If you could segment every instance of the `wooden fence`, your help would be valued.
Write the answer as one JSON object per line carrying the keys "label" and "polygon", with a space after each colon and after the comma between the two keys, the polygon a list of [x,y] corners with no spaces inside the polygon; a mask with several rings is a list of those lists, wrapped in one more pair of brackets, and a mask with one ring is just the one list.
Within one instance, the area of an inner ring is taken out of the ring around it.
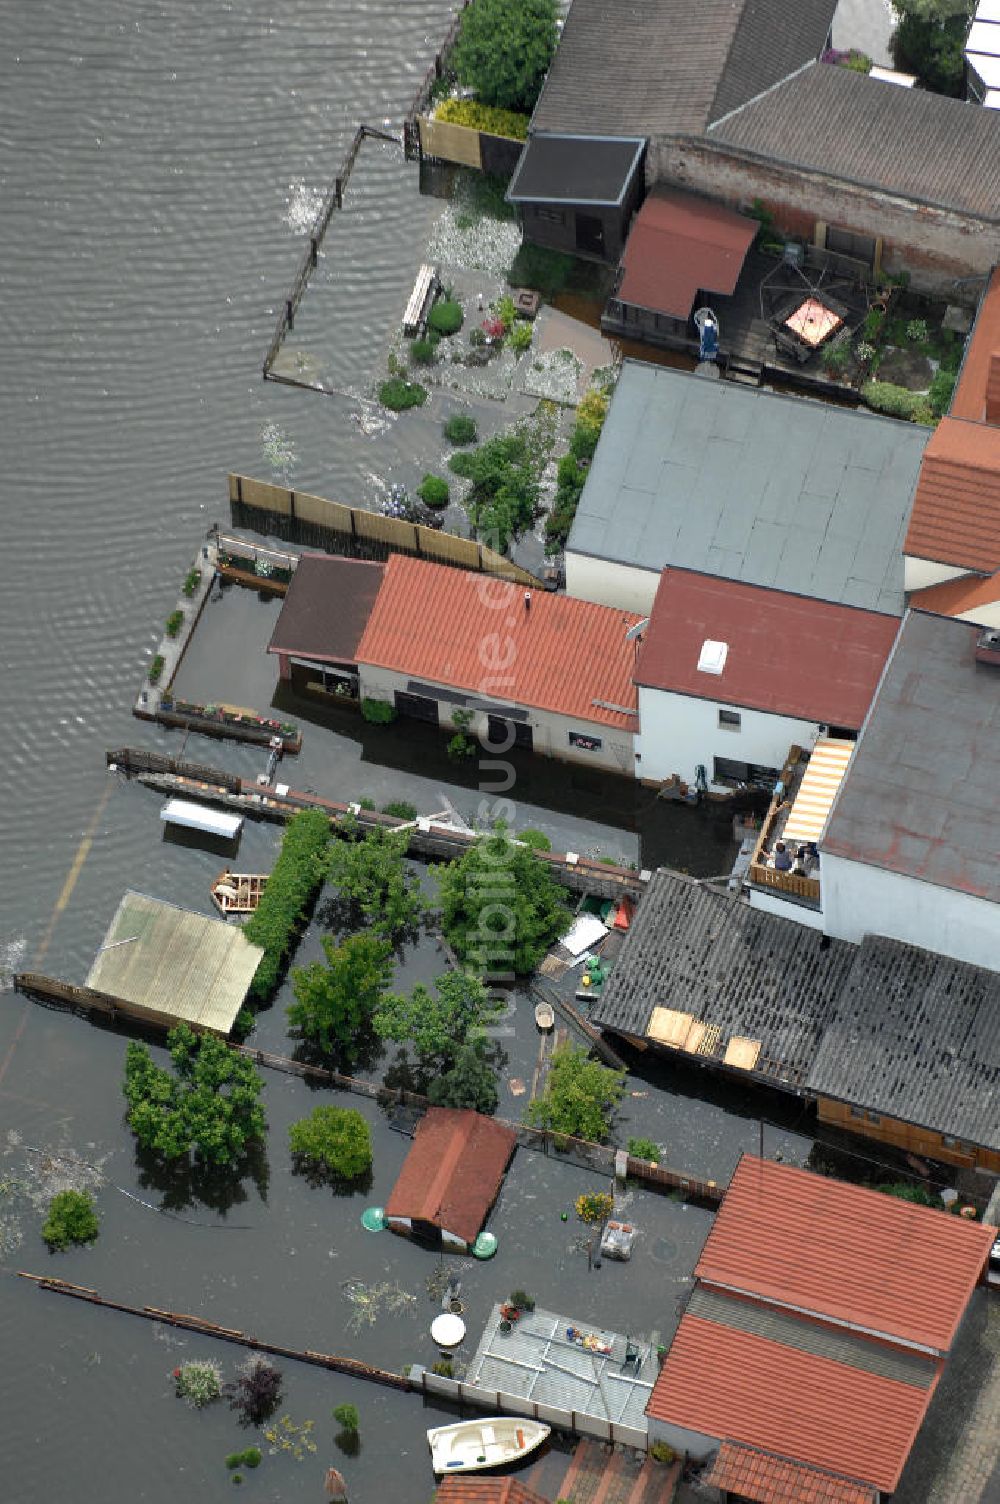
{"label": "wooden fence", "polygon": [[416,122],[419,133],[420,156],[466,166],[496,175],[508,177],[513,173],[525,144],[522,139],[496,135],[473,127],[436,119],[432,115],[420,114]]}
{"label": "wooden fence", "polygon": [[576,1435],[586,1436],[643,1451],[647,1450],[648,1438],[646,1430],[558,1406],[544,1404],[522,1395],[515,1395],[445,1377],[429,1372],[420,1365],[413,1365],[410,1378],[415,1387],[419,1386],[423,1395],[442,1398],[494,1412],[531,1418]]}
{"label": "wooden fence", "polygon": [[383,561],[395,551],[468,570],[485,573],[530,588],[546,589],[544,582],[484,544],[398,518],[394,518],[230,472],[228,479],[233,524],[276,536],[326,547],[327,551]]}
{"label": "wooden fence", "polygon": [[408,161],[419,158],[421,153],[420,133],[417,118],[427,111],[435,86],[445,73],[450,55],[460,28],[463,14],[470,0],[462,0],[462,6],[454,18],[434,59],[418,87],[403,125],[403,142],[405,155]]}

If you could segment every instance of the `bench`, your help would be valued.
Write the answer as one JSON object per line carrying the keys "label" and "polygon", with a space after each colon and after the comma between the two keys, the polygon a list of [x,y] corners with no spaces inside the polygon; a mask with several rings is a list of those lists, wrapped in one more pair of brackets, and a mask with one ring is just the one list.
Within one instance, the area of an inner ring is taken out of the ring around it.
{"label": "bench", "polygon": [[423,264],[420,268],[403,317],[402,328],[405,336],[413,337],[422,332],[426,324],[427,316],[436,296],[439,286],[436,268],[430,264]]}

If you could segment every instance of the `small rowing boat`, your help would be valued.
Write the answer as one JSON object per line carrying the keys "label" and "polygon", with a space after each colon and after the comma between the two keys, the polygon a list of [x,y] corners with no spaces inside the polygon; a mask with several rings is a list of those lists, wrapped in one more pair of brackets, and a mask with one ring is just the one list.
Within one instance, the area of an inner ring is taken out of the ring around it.
{"label": "small rowing boat", "polygon": [[427,1437],[430,1446],[434,1471],[440,1475],[455,1472],[479,1471],[518,1460],[536,1449],[550,1435],[550,1427],[539,1422],[516,1416],[501,1416],[478,1420],[471,1420],[428,1430]]}
{"label": "small rowing boat", "polygon": [[546,1002],[540,1002],[535,1005],[534,1013],[536,1024],[540,1030],[545,1031],[552,1029],[554,1022],[554,1009]]}

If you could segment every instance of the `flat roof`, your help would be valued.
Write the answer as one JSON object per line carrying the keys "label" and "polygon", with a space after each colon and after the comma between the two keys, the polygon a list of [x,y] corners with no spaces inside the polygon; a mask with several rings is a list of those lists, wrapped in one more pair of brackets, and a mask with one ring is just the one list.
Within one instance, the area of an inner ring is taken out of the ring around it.
{"label": "flat roof", "polygon": [[977,661],[973,653],[980,628],[970,623],[911,610],[903,623],[853,759],[832,810],[822,842],[822,852],[889,871],[993,902],[1000,902],[1000,679],[1000,669]]}
{"label": "flat roof", "polygon": [[[701,1282],[835,1323],[838,1331],[857,1331],[944,1355],[949,1350],[987,1259],[995,1233],[991,1228],[873,1190],[751,1155],[742,1156],[694,1270]],[[905,1278],[899,1278],[905,1250]]]}
{"label": "flat roof", "polygon": [[290,654],[316,660],[352,664],[356,662],[357,647],[366,626],[385,573],[385,564],[325,555],[303,555],[294,571],[268,647],[268,652]]}
{"label": "flat roof", "polygon": [[562,202],[579,205],[617,206],[621,204],[639,166],[646,144],[645,138],[592,136],[540,133],[531,137],[525,145],[505,196],[513,203]]}
{"label": "flat roof", "polygon": [[240,927],[196,914],[130,890],[124,895],[87,978],[87,987],[121,998],[154,1016],[175,1024],[182,1021],[226,1035],[231,1030],[264,953],[261,947],[249,943]]}
{"label": "flat roof", "polygon": [[676,318],[688,320],[698,291],[726,295],[734,291],[746,256],[759,230],[758,222],[714,202],[679,190],[656,188],[646,198],[634,220],[622,259],[623,278],[615,296],[622,302],[661,312]]}
{"label": "flat roof", "polygon": [[948,1135],[960,1141],[1000,1151],[1000,974],[876,935],[865,937],[826,1026],[806,1084],[811,1092]]}
{"label": "flat roof", "polygon": [[[637,685],[805,720],[857,730],[864,720],[898,629],[897,618],[777,590],[677,569],[664,569],[636,666]],[[699,657],[706,639],[727,644],[726,660],[720,675],[699,670]]]}
{"label": "flat roof", "polygon": [[517,1141],[514,1131],[475,1111],[430,1107],[417,1126],[413,1143],[384,1209],[388,1219],[398,1217],[428,1223],[471,1244],[476,1239],[499,1192]]}
{"label": "flat roof", "polygon": [[625,361],[567,543],[567,551],[657,572],[669,565],[899,616],[904,608],[902,542],[928,430],[856,410],[707,379],[672,369]]}

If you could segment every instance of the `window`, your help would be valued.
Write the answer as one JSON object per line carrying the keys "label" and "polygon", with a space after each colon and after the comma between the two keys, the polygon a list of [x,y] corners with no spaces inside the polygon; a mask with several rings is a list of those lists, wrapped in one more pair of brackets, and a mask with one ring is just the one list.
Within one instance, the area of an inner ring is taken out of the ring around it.
{"label": "window", "polygon": [[876,249],[876,241],[874,237],[859,234],[842,227],[828,226],[826,233],[826,247],[829,251],[848,256],[865,263],[870,266],[874,265]]}
{"label": "window", "polygon": [[719,708],[718,713],[718,725],[719,729],[739,730],[741,726],[741,715],[737,712]]}
{"label": "window", "polygon": [[602,738],[571,731],[568,735],[569,744],[578,749],[590,751],[599,751],[602,747]]}
{"label": "window", "polygon": [[779,769],[752,764],[738,760],[719,757],[714,757],[713,783],[735,786],[748,786],[771,791],[779,776]]}
{"label": "window", "polygon": [[865,1114],[866,1119],[869,1123],[877,1125],[882,1121],[879,1115],[868,1110]]}
{"label": "window", "polygon": [[865,1110],[855,1106],[850,1106],[850,1116],[855,1119],[864,1120],[865,1116]]}
{"label": "window", "polygon": [[565,211],[539,207],[535,211],[535,216],[539,220],[559,225],[565,225]]}

